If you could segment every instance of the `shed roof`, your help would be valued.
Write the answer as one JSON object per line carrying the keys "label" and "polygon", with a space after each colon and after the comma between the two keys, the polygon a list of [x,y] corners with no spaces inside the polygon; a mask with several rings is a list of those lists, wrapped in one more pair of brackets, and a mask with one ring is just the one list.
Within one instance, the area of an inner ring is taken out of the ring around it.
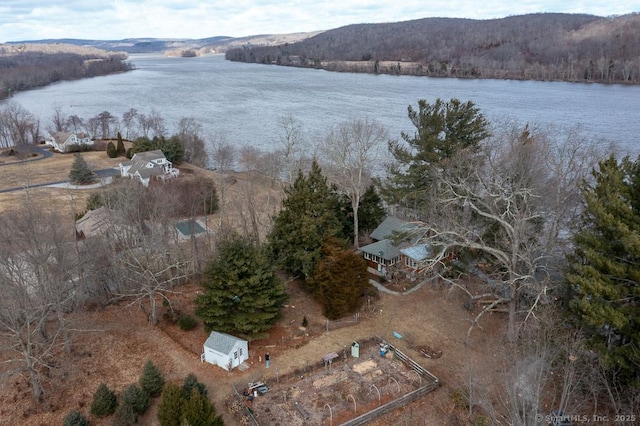
{"label": "shed roof", "polygon": [[214,331],[210,333],[210,334],[206,341],[205,340],[204,346],[217,352],[225,354],[229,354],[237,342],[244,342],[245,340],[228,334]]}

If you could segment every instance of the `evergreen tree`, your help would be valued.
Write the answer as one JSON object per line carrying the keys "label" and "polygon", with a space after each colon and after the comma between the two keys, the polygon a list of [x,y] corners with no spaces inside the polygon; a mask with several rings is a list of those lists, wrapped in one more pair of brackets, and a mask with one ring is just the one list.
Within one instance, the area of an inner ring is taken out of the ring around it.
{"label": "evergreen tree", "polygon": [[145,412],[149,405],[149,394],[144,390],[135,384],[130,384],[123,392],[121,396],[121,405],[127,405],[131,406],[132,410],[136,415],[141,414]]}
{"label": "evergreen tree", "polygon": [[331,194],[320,168],[314,159],[309,175],[305,177],[300,171],[292,186],[285,190],[285,198],[282,203],[282,208],[275,219],[271,232],[268,237],[270,248],[279,266],[287,272],[300,277],[306,278],[311,276],[320,257],[320,249],[325,238],[341,235],[341,225],[334,209],[335,205],[335,197]]}
{"label": "evergreen tree", "polygon": [[195,389],[203,396],[207,397],[207,390],[204,384],[199,382],[194,374],[189,374],[185,379],[182,387],[184,398],[189,398],[192,393],[192,390]]}
{"label": "evergreen tree", "polygon": [[120,132],[117,132],[117,147],[116,152],[117,156],[124,156],[126,152],[121,134]]}
{"label": "evergreen tree", "polygon": [[162,391],[165,381],[163,375],[153,363],[151,360],[147,360],[145,364],[141,375],[139,381],[141,388],[148,394],[153,397],[160,395]]}
{"label": "evergreen tree", "polygon": [[103,206],[104,204],[102,194],[98,192],[93,193],[88,196],[86,206],[87,211],[91,210],[95,210]]}
{"label": "evergreen tree", "polygon": [[107,145],[106,150],[106,152],[109,158],[116,158],[118,155],[116,147],[113,143],[113,142],[110,141]]}
{"label": "evergreen tree", "polygon": [[569,257],[569,267],[566,277],[568,288],[572,295],[570,306],[580,326],[586,329],[591,345],[601,356],[607,366],[622,373],[625,380],[640,380],[638,366],[640,362],[640,271],[640,158],[633,163],[627,156],[620,163],[612,156],[599,164],[599,169],[593,171],[594,182],[583,184],[582,190],[584,209],[577,231],[574,236],[574,252]]}
{"label": "evergreen tree", "polygon": [[375,185],[370,185],[362,196],[359,212],[360,229],[364,231],[372,231],[383,221],[387,214],[382,201],[376,189]]}
{"label": "evergreen tree", "polygon": [[456,98],[446,102],[438,98],[432,105],[423,99],[418,101],[418,111],[411,106],[408,107],[408,116],[416,130],[413,136],[402,131],[401,137],[404,142],[394,141],[389,142],[389,150],[396,161],[387,170],[388,181],[383,188],[383,195],[390,204],[398,204],[411,209],[418,210],[422,204],[428,200],[428,190],[433,185],[440,164],[462,149],[477,147],[480,142],[489,136],[488,123],[472,101],[463,103]]}
{"label": "evergreen tree", "polygon": [[155,150],[160,149],[168,160],[175,164],[179,164],[182,160],[184,155],[184,148],[181,143],[179,136],[175,135],[168,139],[163,136],[155,136],[152,140],[146,137],[142,137],[135,140],[131,148],[131,155],[140,152],[152,151]]}
{"label": "evergreen tree", "polygon": [[164,385],[162,392],[162,398],[158,406],[158,419],[161,426],[180,426],[182,415],[184,405],[186,401],[183,390],[176,384],[172,382],[169,382]]}
{"label": "evergreen tree", "polygon": [[369,281],[366,263],[362,257],[350,250],[344,250],[337,239],[330,239],[322,246],[322,258],[318,264],[314,275],[308,284],[312,292],[322,306],[324,315],[330,319],[337,319],[347,314],[355,312],[362,304],[364,292],[369,286]]}
{"label": "evergreen tree", "polygon": [[81,413],[76,410],[73,410],[67,414],[63,420],[63,426],[91,426],[91,424],[87,418]]}
{"label": "evergreen tree", "polygon": [[117,399],[115,393],[108,388],[106,384],[101,383],[94,394],[90,410],[93,415],[97,417],[102,417],[110,415],[114,413],[117,407]]}
{"label": "evergreen tree", "polygon": [[86,184],[91,183],[94,179],[94,174],[88,166],[85,160],[80,153],[76,153],[69,175],[70,182],[77,185],[82,184]]}
{"label": "evergreen tree", "polygon": [[133,425],[137,422],[138,414],[137,415],[134,408],[130,403],[123,403],[118,406],[114,414],[112,426],[129,426]]}
{"label": "evergreen tree", "polygon": [[217,415],[215,408],[206,397],[202,395],[195,389],[194,389],[188,401],[185,402],[183,409],[182,422],[192,426],[204,425],[211,426],[221,426],[224,424],[221,417]]}
{"label": "evergreen tree", "polygon": [[218,257],[207,267],[203,284],[204,293],[195,299],[196,308],[195,312],[202,320],[207,331],[214,330],[240,334],[250,338],[258,336],[271,328],[279,316],[281,306],[286,299],[284,284],[277,276],[272,261],[266,254],[266,250],[252,242],[233,235],[227,240],[220,243]]}

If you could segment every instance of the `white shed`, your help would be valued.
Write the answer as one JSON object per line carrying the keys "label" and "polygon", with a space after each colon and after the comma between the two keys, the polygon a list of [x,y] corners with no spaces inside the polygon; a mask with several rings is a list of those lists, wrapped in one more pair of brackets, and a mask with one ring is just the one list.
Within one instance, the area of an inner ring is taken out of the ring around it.
{"label": "white shed", "polygon": [[238,366],[248,359],[248,341],[224,333],[212,331],[203,346],[203,353],[201,356],[201,360],[218,366],[229,371]]}

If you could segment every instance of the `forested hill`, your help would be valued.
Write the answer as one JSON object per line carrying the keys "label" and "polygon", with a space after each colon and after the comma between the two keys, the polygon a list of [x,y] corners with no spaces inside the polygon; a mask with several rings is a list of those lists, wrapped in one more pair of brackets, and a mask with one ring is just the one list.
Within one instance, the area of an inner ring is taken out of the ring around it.
{"label": "forested hill", "polygon": [[0,99],[9,97],[15,92],[42,86],[62,80],[71,80],[115,73],[130,70],[132,66],[126,62],[127,54],[122,52],[108,52],[95,48],[64,44],[0,44]]}
{"label": "forested hill", "polygon": [[489,20],[479,20],[444,18],[428,18],[396,23],[351,25],[328,31],[297,43],[277,46],[247,46],[227,51],[226,56],[228,60],[295,66],[313,67],[339,71],[477,78],[495,78],[640,83],[640,13],[607,18],[589,15],[540,13]]}

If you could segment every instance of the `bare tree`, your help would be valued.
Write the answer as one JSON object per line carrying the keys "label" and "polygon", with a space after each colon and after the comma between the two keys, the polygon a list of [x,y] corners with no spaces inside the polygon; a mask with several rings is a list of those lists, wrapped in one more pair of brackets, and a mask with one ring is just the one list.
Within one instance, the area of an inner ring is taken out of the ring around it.
{"label": "bare tree", "polygon": [[77,263],[72,247],[65,243],[70,234],[55,214],[48,213],[32,206],[24,206],[16,210],[5,212],[0,216],[0,286],[3,296],[0,301],[0,345],[8,356],[4,362],[4,372],[10,375],[27,374],[34,398],[39,401],[43,396],[43,375],[52,365],[61,347],[68,353],[71,349],[71,333],[65,314],[75,306],[75,295]]}
{"label": "bare tree", "polygon": [[541,201],[540,182],[532,142],[518,138],[514,140],[496,138],[485,144],[479,154],[464,151],[446,164],[436,183],[436,196],[431,206],[430,223],[423,226],[428,236],[424,239],[437,253],[433,264],[437,264],[454,251],[466,250],[481,258],[475,262],[485,262],[490,265],[485,272],[472,266],[472,271],[484,277],[489,287],[488,293],[495,295],[495,300],[479,313],[472,324],[476,324],[482,315],[500,303],[509,303],[508,337],[513,343],[517,335],[517,318],[519,302],[524,296],[532,301],[545,294],[546,289],[536,274],[545,255],[543,248],[546,241],[541,237],[545,216]]}
{"label": "bare tree", "polygon": [[24,146],[36,144],[39,138],[39,123],[35,116],[21,106],[18,102],[10,101],[0,111],[0,144],[5,147],[14,146]]}
{"label": "bare tree", "polygon": [[282,156],[282,160],[277,163],[281,166],[278,179],[286,185],[292,184],[297,175],[298,171],[304,168],[303,163],[306,154],[305,150],[306,146],[304,141],[300,124],[293,116],[288,116],[280,118],[280,123],[283,133],[279,139],[279,146],[278,153]]}
{"label": "bare tree", "polygon": [[183,282],[193,271],[192,263],[180,245],[176,244],[176,236],[175,223],[170,210],[165,207],[169,204],[166,194],[161,191],[152,191],[133,181],[127,181],[123,186],[117,187],[105,194],[105,203],[120,219],[110,223],[110,229],[103,237],[108,246],[113,260],[111,264],[118,269],[117,274],[119,278],[115,290],[115,297],[119,299],[131,299],[143,309],[148,309],[148,318],[150,323],[154,324],[158,323],[158,298],[169,301],[168,295],[174,291],[174,287]]}
{"label": "bare tree", "polygon": [[52,126],[47,130],[52,134],[58,132],[62,132],[67,131],[68,119],[59,105],[54,106],[54,112],[51,120]]}
{"label": "bare tree", "polygon": [[123,113],[121,121],[124,127],[125,133],[125,139],[129,140],[134,138],[138,135],[132,131],[133,129],[134,123],[138,115],[138,111],[134,108],[132,108],[127,111]]}
{"label": "bare tree", "polygon": [[76,115],[70,115],[67,119],[67,121],[65,127],[75,133],[77,133],[84,129],[84,120],[80,117]]}
{"label": "bare tree", "polygon": [[236,158],[236,149],[221,136],[215,136],[213,143],[213,160],[215,164],[215,168],[221,172],[226,173],[232,170],[235,164]]}
{"label": "bare tree", "polygon": [[99,123],[99,129],[101,133],[101,139],[108,139],[112,137],[116,130],[115,127],[118,123],[118,119],[109,112],[107,111],[103,111],[96,116]]}
{"label": "bare tree", "polygon": [[359,247],[358,209],[361,197],[371,184],[372,175],[376,166],[381,163],[382,149],[388,138],[387,130],[378,122],[367,119],[355,119],[343,123],[331,130],[324,140],[320,149],[323,160],[327,163],[325,169],[329,181],[335,184],[340,191],[350,200],[353,212],[354,234],[354,246]]}
{"label": "bare tree", "polygon": [[208,164],[208,154],[205,147],[205,142],[201,135],[202,130],[202,126],[192,118],[184,117],[180,119],[178,126],[178,135],[184,148],[184,153],[183,160],[199,167],[206,168]]}

